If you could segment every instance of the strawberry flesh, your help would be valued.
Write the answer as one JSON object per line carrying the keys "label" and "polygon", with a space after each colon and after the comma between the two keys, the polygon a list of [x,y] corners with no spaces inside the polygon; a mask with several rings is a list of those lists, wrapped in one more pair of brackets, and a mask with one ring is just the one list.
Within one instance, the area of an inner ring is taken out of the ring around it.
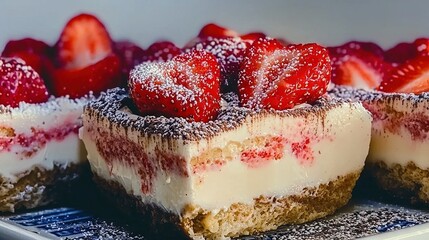
{"label": "strawberry flesh", "polygon": [[131,71],[129,83],[130,94],[141,114],[161,115],[168,117],[181,117],[191,121],[199,121],[206,122],[215,118],[220,107],[219,79],[220,75],[219,67],[216,58],[208,52],[195,50],[191,52],[181,54],[166,62],[146,62],[139,65]]}
{"label": "strawberry flesh", "polygon": [[260,108],[281,110],[290,108],[302,103],[311,103],[320,98],[321,95],[325,94],[329,82],[331,71],[331,67],[328,53],[326,49],[316,44],[292,45],[285,46],[277,40],[268,38],[260,39],[255,41],[246,52],[239,75],[238,86],[239,95],[241,104],[246,107],[259,109]]}
{"label": "strawberry flesh", "polygon": [[427,38],[417,38],[413,43],[414,47],[415,46],[417,53],[418,56],[428,56],[429,54],[429,39]]}
{"label": "strawberry flesh", "polygon": [[121,70],[123,78],[127,80],[129,76],[129,73],[134,67],[142,62],[145,55],[146,55],[146,51],[145,51],[135,43],[128,41],[119,41],[114,43],[114,52],[119,58],[121,62]]}
{"label": "strawberry flesh", "polygon": [[51,64],[51,60],[53,53],[53,48],[52,48],[44,42],[42,41],[30,38],[23,38],[25,39],[15,40],[9,41],[6,45],[2,53],[2,56],[7,57],[18,57],[25,61],[27,65],[30,65],[43,79],[47,79],[47,65]]}
{"label": "strawberry flesh", "polygon": [[384,50],[378,45],[372,42],[352,41],[346,43],[339,47],[341,48],[354,49],[358,50],[360,49],[369,52],[373,53],[373,54],[382,58],[384,57]]}
{"label": "strawberry flesh", "polygon": [[429,56],[419,56],[405,62],[394,69],[390,73],[380,85],[378,90],[386,92],[392,92],[413,93],[417,94],[429,91]]}
{"label": "strawberry flesh", "polygon": [[154,61],[167,61],[180,54],[181,53],[181,49],[179,48],[173,43],[169,41],[159,41],[161,42],[156,42],[150,45],[143,57],[143,62],[149,61],[153,62]]}
{"label": "strawberry flesh", "polygon": [[18,108],[20,102],[31,103],[40,103],[48,101],[48,93],[45,84],[38,74],[32,67],[27,65],[19,59],[13,58],[8,58],[0,57],[0,104]]}
{"label": "strawberry flesh", "polygon": [[11,57],[14,53],[21,52],[31,53],[33,54],[46,56],[50,56],[52,52],[52,48],[49,45],[42,41],[30,38],[23,38],[25,39],[15,40],[9,41],[6,45],[2,53],[2,56]]}
{"label": "strawberry flesh", "polygon": [[197,36],[201,39],[214,38],[219,38],[236,37],[240,35],[236,32],[230,29],[228,29],[224,27],[213,23],[209,23],[202,28]]}
{"label": "strawberry flesh", "polygon": [[68,69],[79,69],[93,64],[107,57],[113,52],[111,39],[105,27],[95,16],[87,14],[81,14],[70,19],[64,28],[57,43],[57,58],[61,67]]}
{"label": "strawberry flesh", "polygon": [[393,63],[396,65],[401,64],[405,62],[410,59],[417,57],[418,53],[416,46],[412,43],[407,43],[403,42],[405,43],[400,43],[393,47],[387,50],[384,55],[385,61]]}
{"label": "strawberry flesh", "polygon": [[51,69],[52,73],[52,79],[50,86],[55,96],[64,96],[68,95],[72,98],[78,98],[87,95],[91,92],[96,95],[108,89],[120,86],[121,67],[120,60],[116,55],[111,55],[96,63],[80,69],[62,69],[64,68]]}
{"label": "strawberry flesh", "polygon": [[219,63],[221,70],[221,91],[224,92],[237,91],[237,85],[238,75],[240,64],[243,59],[245,51],[250,45],[250,43],[242,40],[241,38],[218,38],[214,39],[208,40],[197,44],[187,51],[191,51],[194,49],[200,50],[204,50],[213,54],[217,59]]}
{"label": "strawberry flesh", "polygon": [[[331,60],[332,68],[332,82],[339,85],[346,85],[364,89],[374,89],[379,86],[379,85],[385,76],[385,74],[391,70],[392,66],[384,61],[380,54],[374,53],[377,48],[371,50],[372,46],[361,45],[357,45],[352,42],[348,44],[337,47],[332,47],[328,48]],[[369,51],[366,47],[370,47]]]}

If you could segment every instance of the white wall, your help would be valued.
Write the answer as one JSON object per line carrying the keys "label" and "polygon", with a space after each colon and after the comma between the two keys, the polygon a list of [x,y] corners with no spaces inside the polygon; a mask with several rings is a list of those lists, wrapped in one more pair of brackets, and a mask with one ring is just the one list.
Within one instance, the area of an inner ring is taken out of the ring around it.
{"label": "white wall", "polygon": [[400,41],[411,40],[419,36],[429,36],[429,1],[425,0],[313,0],[274,0],[270,1],[256,0],[218,0],[214,1],[192,0],[147,1],[131,0],[116,1],[110,0],[37,0],[1,0],[0,5],[0,50],[8,39],[19,38],[27,36],[43,39],[51,43],[55,42],[64,24],[71,16],[82,11],[94,13],[106,24],[111,34],[115,39],[124,38],[133,40],[146,47],[155,40],[164,39],[174,40],[178,45],[182,45],[189,39],[196,34],[203,24],[213,21],[239,31],[262,30],[272,36],[280,36],[296,42],[308,42],[315,41],[325,44],[339,44],[350,39],[369,40],[377,42],[385,47],[389,47]]}

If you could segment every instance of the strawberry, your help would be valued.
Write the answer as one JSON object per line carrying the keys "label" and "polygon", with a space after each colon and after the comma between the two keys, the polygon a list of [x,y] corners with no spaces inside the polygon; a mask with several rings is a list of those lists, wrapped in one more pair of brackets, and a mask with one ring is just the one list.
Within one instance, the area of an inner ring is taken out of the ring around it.
{"label": "strawberry", "polygon": [[95,16],[87,14],[81,14],[70,19],[64,28],[57,43],[57,56],[60,66],[66,69],[77,69],[91,65],[107,57],[113,52],[111,39],[105,27]]}
{"label": "strawberry", "polygon": [[52,73],[52,78],[51,87],[55,96],[63,96],[68,95],[72,98],[78,98],[87,95],[91,90],[94,94],[98,94],[102,91],[119,86],[120,82],[121,66],[119,58],[115,55],[111,55],[96,63],[80,69],[51,69]]}
{"label": "strawberry", "polygon": [[400,43],[393,47],[387,50],[384,55],[385,61],[393,63],[396,65],[401,64],[410,59],[415,58],[418,54],[418,52],[416,47],[417,46],[412,43],[408,43],[402,42],[404,43]]}
{"label": "strawberry", "polygon": [[250,32],[252,33],[248,33],[240,36],[243,41],[246,41],[250,43],[251,44],[256,40],[260,38],[264,38],[267,36],[263,33],[259,32]]}
{"label": "strawberry", "polygon": [[237,87],[237,83],[239,68],[240,64],[243,59],[244,53],[246,49],[250,44],[244,41],[240,38],[217,38],[213,39],[209,39],[203,42],[197,44],[191,48],[186,51],[191,51],[194,49],[207,51],[213,54],[217,59],[219,63],[221,70],[221,86],[222,92],[236,91]]}
{"label": "strawberry", "polygon": [[21,52],[31,53],[33,54],[46,56],[50,56],[52,51],[51,47],[49,45],[42,41],[30,38],[23,38],[25,39],[15,40],[9,41],[6,45],[2,53],[2,56],[11,57],[14,53]]}
{"label": "strawberry", "polygon": [[257,39],[266,37],[265,33],[257,32],[253,32],[242,35],[235,31],[213,23],[209,23],[202,28],[199,33],[197,37],[194,38],[187,43],[184,48],[191,48],[197,44],[202,42],[209,41],[214,39],[233,38],[241,38],[241,40],[249,44],[250,44]]}
{"label": "strawberry", "polygon": [[48,99],[48,93],[43,81],[37,72],[32,67],[27,65],[19,59],[13,58],[8,58],[0,57],[0,104],[18,108],[20,102],[33,103],[37,103],[46,102]]}
{"label": "strawberry", "polygon": [[243,106],[253,108],[260,108],[281,110],[291,108],[298,104],[305,103],[311,103],[318,99],[321,95],[325,94],[328,86],[331,72],[331,68],[328,53],[326,49],[316,44],[292,45],[284,46],[278,40],[267,38],[262,38],[255,41],[246,52],[239,75],[238,85],[238,89],[240,101]]}
{"label": "strawberry", "polygon": [[339,47],[343,48],[347,48],[359,50],[360,49],[370,52],[382,58],[384,57],[384,50],[378,45],[372,42],[351,41],[350,41]]}
{"label": "strawberry", "polygon": [[234,37],[238,37],[239,35],[238,33],[230,29],[228,29],[224,27],[213,23],[210,23],[206,25],[199,31],[198,38],[202,39],[213,38],[221,38]]}
{"label": "strawberry", "polygon": [[219,79],[220,75],[220,70],[216,58],[210,53],[203,51],[194,50],[194,51],[178,55],[167,62],[146,62],[139,65],[131,71],[129,83],[130,94],[140,112],[144,114],[163,115],[169,117],[182,117],[190,121],[199,121],[206,122],[215,118],[220,107]]}
{"label": "strawberry", "polygon": [[361,47],[350,47],[350,45],[344,45],[339,47],[334,47],[328,48],[330,55],[332,67],[332,82],[339,85],[347,85],[359,88],[368,89],[374,89],[379,86],[385,75],[391,69],[391,65],[385,62],[381,56],[373,53],[373,51],[368,51]]}
{"label": "strawberry", "polygon": [[116,55],[120,58],[121,64],[121,69],[122,75],[124,79],[128,79],[129,73],[132,68],[142,62],[144,57],[146,53],[143,49],[134,43],[133,42],[125,41],[114,42],[114,51]]}
{"label": "strawberry", "polygon": [[166,61],[171,59],[175,56],[180,54],[181,53],[181,49],[179,48],[173,43],[169,41],[159,41],[161,42],[156,42],[149,46],[144,57],[143,56],[143,61]]}
{"label": "strawberry", "polygon": [[43,57],[40,56],[36,54],[32,53],[25,52],[21,51],[22,52],[16,52],[9,55],[6,57],[13,57],[22,59],[26,64],[27,65],[31,66],[40,76],[44,75],[45,71],[44,61]]}
{"label": "strawberry", "polygon": [[414,46],[416,50],[418,56],[425,56],[429,55],[429,39],[427,38],[417,38],[413,43]]}
{"label": "strawberry", "polygon": [[23,38],[25,39],[15,40],[9,41],[6,45],[2,53],[2,56],[7,57],[18,57],[25,61],[27,65],[29,65],[44,78],[46,78],[46,71],[47,67],[46,65],[50,64],[50,60],[53,50],[51,47],[42,41],[37,40],[30,38]]}
{"label": "strawberry", "polygon": [[405,62],[394,69],[390,73],[380,85],[378,90],[386,92],[393,92],[414,93],[418,94],[420,93],[429,91],[429,56],[419,56]]}

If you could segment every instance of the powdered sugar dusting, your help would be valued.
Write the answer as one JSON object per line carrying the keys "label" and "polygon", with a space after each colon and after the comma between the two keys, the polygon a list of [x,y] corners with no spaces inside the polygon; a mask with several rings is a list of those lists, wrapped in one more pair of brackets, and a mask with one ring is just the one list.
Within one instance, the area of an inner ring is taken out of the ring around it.
{"label": "powdered sugar dusting", "polygon": [[215,116],[219,107],[220,102],[219,87],[219,68],[214,57],[209,53],[202,51],[194,51],[186,54],[179,55],[167,62],[162,62],[144,63],[134,68],[130,74],[129,86],[131,95],[141,113],[149,113],[157,115],[172,116],[177,116],[186,118],[190,121],[207,121]]}
{"label": "powdered sugar dusting", "polygon": [[326,49],[316,44],[294,45],[283,46],[281,43],[272,39],[266,38],[256,40],[246,53],[239,76],[239,88],[240,98],[244,106],[256,108],[263,108],[286,109],[291,108],[298,104],[315,101],[326,92],[327,86],[329,82],[331,70],[329,56]]}
{"label": "powdered sugar dusting", "polygon": [[190,51],[194,49],[207,51],[214,55],[218,61],[221,68],[222,91],[225,92],[231,91],[235,91],[237,86],[237,81],[240,64],[244,57],[244,52],[248,47],[250,43],[244,41],[239,37],[231,37],[229,38],[210,38],[205,41],[197,43],[196,45],[185,51]]}
{"label": "powdered sugar dusting", "polygon": [[136,108],[131,100],[125,90],[116,88],[108,91],[100,96],[97,100],[91,102],[84,108],[84,113],[94,119],[105,118],[124,127],[128,127],[136,129],[149,135],[153,134],[160,135],[165,138],[181,139],[185,141],[197,141],[201,139],[206,139],[220,134],[224,131],[233,130],[242,124],[246,118],[255,115],[261,116],[270,114],[293,117],[299,117],[311,115],[323,115],[330,109],[346,101],[345,100],[326,98],[322,98],[312,104],[302,105],[293,109],[279,111],[277,110],[266,110],[262,109],[256,110],[238,106],[238,97],[235,93],[230,93],[222,95],[225,105],[220,110],[216,119],[208,122],[189,122],[185,118],[177,117],[170,117],[147,115],[141,116],[133,115],[138,113],[131,114],[124,109],[132,109]]}
{"label": "powdered sugar dusting", "polygon": [[278,230],[265,233],[259,235],[239,238],[243,240],[270,239],[274,240],[303,239],[315,240],[324,239],[355,239],[410,227],[420,224],[429,222],[429,214],[423,211],[407,210],[401,207],[394,207],[389,205],[377,206],[363,204],[357,206],[353,209],[348,209],[348,211],[340,213],[334,216],[314,221],[309,223],[291,226],[280,227]]}
{"label": "powdered sugar dusting", "polygon": [[20,102],[18,107],[14,108],[8,106],[0,105],[0,124],[2,121],[1,119],[32,119],[39,116],[44,115],[48,115],[57,112],[69,111],[81,109],[94,96],[90,95],[81,98],[75,99],[71,99],[67,96],[63,97],[55,97],[51,96],[47,102],[35,104],[30,103]]}
{"label": "powdered sugar dusting", "polygon": [[38,74],[32,67],[25,64],[25,62],[18,58],[6,58],[0,57],[0,104],[16,107],[21,102],[33,103],[44,102],[48,99],[48,93],[45,84]]}

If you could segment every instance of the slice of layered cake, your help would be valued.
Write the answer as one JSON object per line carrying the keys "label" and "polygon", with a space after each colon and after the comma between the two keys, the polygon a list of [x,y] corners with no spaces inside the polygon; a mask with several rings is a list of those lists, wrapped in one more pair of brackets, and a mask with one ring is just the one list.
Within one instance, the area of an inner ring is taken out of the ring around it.
{"label": "slice of layered cake", "polygon": [[44,42],[29,38],[9,41],[6,45],[0,58],[0,212],[12,212],[18,210],[39,207],[61,199],[69,199],[70,194],[75,188],[83,189],[75,183],[83,182],[85,178],[89,182],[88,175],[90,175],[84,147],[78,136],[78,130],[82,125],[83,106],[91,99],[92,95],[119,85],[120,63],[118,57],[112,54],[111,39],[101,22],[94,16],[82,14],[71,19],[66,25],[55,47],[50,46]]}
{"label": "slice of layered cake", "polygon": [[78,130],[82,124],[81,117],[83,106],[90,99],[86,98],[73,100],[66,97],[49,97],[47,90],[42,80],[34,69],[26,65],[21,59],[5,58],[0,58],[0,81],[3,87],[0,91],[0,211],[14,211],[21,208],[32,208],[45,205],[53,201],[60,194],[64,192],[59,190],[72,182],[87,168],[84,148],[78,137]]}
{"label": "slice of layered cake", "polygon": [[383,53],[382,49],[377,48],[375,44],[354,42],[330,49],[331,56],[336,74],[332,76],[334,82],[352,87],[336,87],[331,91],[332,95],[345,99],[351,99],[362,102],[365,108],[372,113],[373,119],[371,143],[366,165],[365,178],[368,182],[385,190],[391,195],[407,201],[429,203],[429,140],[428,136],[429,128],[429,82],[427,77],[429,72],[428,39],[418,39],[412,43],[402,43]]}
{"label": "slice of layered cake", "polygon": [[220,95],[220,72],[218,63],[211,53],[196,50],[177,56],[165,63],[145,63],[136,67],[130,74],[130,95],[123,90],[118,89],[110,91],[85,107],[80,135],[88,151],[88,158],[97,183],[109,199],[117,204],[123,211],[137,215],[144,224],[161,235],[174,231],[176,239],[180,236],[196,239],[217,239],[245,235],[277,228],[281,225],[307,222],[330,214],[348,202],[367,155],[370,137],[371,117],[360,103],[332,99],[325,94],[330,74],[330,67],[327,50],[315,44],[284,46],[274,39],[259,39],[252,44],[244,57],[238,83],[239,92]]}
{"label": "slice of layered cake", "polygon": [[354,99],[362,101],[364,106],[372,113],[373,118],[371,142],[366,165],[366,169],[369,176],[383,189],[400,198],[429,203],[429,184],[428,180],[429,174],[429,164],[428,160],[429,152],[429,95],[426,93],[417,95],[411,94],[391,93],[387,93],[376,91],[368,91],[338,87],[332,90],[332,94],[343,98]]}

